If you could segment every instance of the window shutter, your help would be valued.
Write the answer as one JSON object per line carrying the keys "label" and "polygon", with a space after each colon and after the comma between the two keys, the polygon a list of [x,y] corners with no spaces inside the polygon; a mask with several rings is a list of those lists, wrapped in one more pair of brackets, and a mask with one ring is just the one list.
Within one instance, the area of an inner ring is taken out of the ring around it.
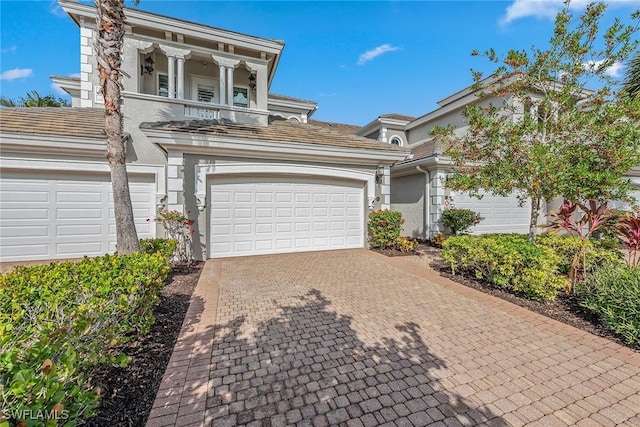
{"label": "window shutter", "polygon": [[213,86],[198,85],[198,90],[197,95],[199,103],[200,102],[213,103],[214,101],[214,96],[215,94]]}

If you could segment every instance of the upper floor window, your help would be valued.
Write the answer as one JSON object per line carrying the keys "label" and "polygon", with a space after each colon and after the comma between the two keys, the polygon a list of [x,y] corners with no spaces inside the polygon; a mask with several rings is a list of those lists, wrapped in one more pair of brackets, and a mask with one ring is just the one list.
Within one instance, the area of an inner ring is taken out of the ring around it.
{"label": "upper floor window", "polygon": [[197,101],[202,102],[210,103],[214,103],[215,94],[215,90],[213,86],[204,85],[200,84],[197,84]]}
{"label": "upper floor window", "polygon": [[402,142],[401,138],[397,137],[398,136],[393,136],[390,140],[390,144],[397,146],[402,146]]}
{"label": "upper floor window", "polygon": [[233,94],[233,105],[237,107],[242,107],[246,108],[249,106],[248,93],[248,88],[234,87]]}
{"label": "upper floor window", "polygon": [[168,97],[169,95],[168,82],[168,76],[165,74],[158,74],[158,94],[159,96]]}

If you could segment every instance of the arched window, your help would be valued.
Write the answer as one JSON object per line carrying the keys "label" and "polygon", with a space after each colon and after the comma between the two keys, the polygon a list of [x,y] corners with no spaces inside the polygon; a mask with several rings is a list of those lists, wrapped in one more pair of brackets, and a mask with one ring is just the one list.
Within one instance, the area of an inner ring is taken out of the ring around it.
{"label": "arched window", "polygon": [[390,144],[397,146],[402,146],[402,142],[401,138],[397,137],[398,136],[393,136],[390,140]]}

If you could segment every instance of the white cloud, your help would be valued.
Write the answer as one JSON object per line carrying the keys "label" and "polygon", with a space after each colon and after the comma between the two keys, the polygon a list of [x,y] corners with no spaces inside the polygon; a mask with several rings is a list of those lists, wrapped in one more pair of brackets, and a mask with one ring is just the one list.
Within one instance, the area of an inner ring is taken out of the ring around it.
{"label": "white cloud", "polygon": [[1,51],[1,53],[15,53],[17,50],[17,46],[14,44],[7,48],[3,48]]}
{"label": "white cloud", "polygon": [[18,68],[14,69],[5,71],[0,74],[0,80],[13,81],[11,80],[22,79],[29,77],[33,75],[32,69],[23,69]]}
{"label": "white cloud", "polygon": [[[624,68],[624,64],[621,62],[616,62],[605,70],[605,74],[615,78],[618,78],[622,76],[622,71]],[[583,64],[585,68],[596,69],[603,63],[602,59],[601,61],[591,61],[585,64]]]}
{"label": "white cloud", "polygon": [[[564,0],[514,0],[507,8],[504,16],[500,18],[500,24],[506,25],[518,19],[531,16],[533,17],[542,18],[553,20],[557,14],[564,6]],[[605,0],[605,3],[612,5],[636,5],[640,4],[640,0]],[[576,10],[584,9],[592,0],[572,0],[570,4],[570,8]]]}
{"label": "white cloud", "polygon": [[358,65],[363,65],[381,55],[385,53],[400,50],[400,47],[389,45],[391,44],[383,44],[360,55],[358,62]]}
{"label": "white cloud", "polygon": [[68,95],[68,93],[62,89],[59,85],[55,83],[51,83],[50,87],[55,94],[60,95]]}

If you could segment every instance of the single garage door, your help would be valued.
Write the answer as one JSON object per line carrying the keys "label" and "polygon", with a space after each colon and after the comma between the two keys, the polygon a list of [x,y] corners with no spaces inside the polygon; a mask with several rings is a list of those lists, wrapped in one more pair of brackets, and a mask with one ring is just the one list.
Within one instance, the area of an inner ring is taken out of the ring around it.
{"label": "single garage door", "polygon": [[469,231],[473,234],[498,233],[528,233],[529,229],[529,222],[531,205],[528,200],[523,206],[519,206],[519,201],[515,196],[511,197],[503,197],[486,194],[480,199],[472,197],[465,193],[459,192],[451,192],[452,205],[458,208],[463,208],[470,209],[480,214],[484,219],[476,226],[472,227]]}
{"label": "single garage door", "polygon": [[[21,172],[3,171],[0,180],[0,261],[42,260],[102,255],[115,250],[116,235],[110,175],[62,172]],[[130,187],[134,215],[138,234],[141,238],[154,237],[154,224],[147,219],[154,218],[155,184],[152,177],[129,175]]]}
{"label": "single garage door", "polygon": [[337,180],[266,176],[260,177],[214,177],[210,189],[210,246],[209,256],[213,258],[237,256],[364,247],[364,186],[362,182]]}

